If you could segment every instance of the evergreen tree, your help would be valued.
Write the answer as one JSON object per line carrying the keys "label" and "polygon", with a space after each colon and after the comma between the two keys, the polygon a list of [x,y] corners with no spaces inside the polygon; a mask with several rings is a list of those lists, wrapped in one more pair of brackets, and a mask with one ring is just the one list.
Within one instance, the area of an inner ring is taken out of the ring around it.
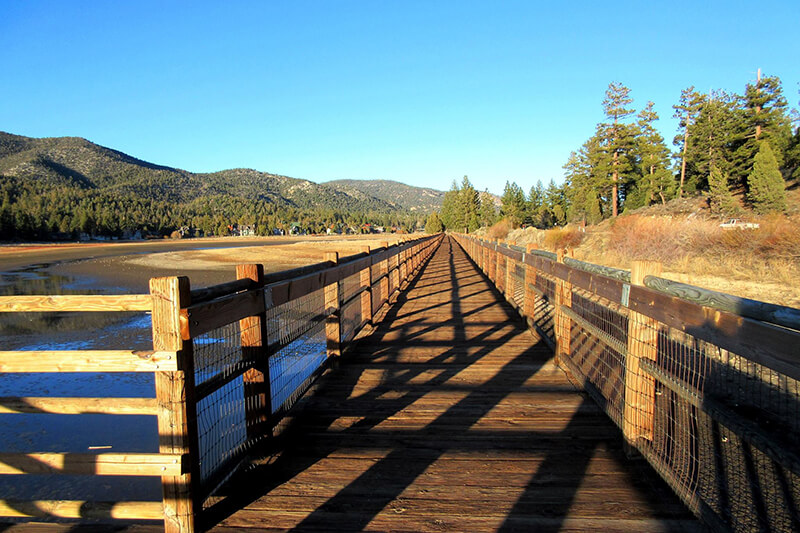
{"label": "evergreen tree", "polygon": [[680,152],[680,172],[678,192],[678,197],[682,197],[684,192],[684,186],[686,179],[687,157],[690,135],[694,134],[693,127],[699,116],[701,107],[704,100],[704,96],[694,90],[694,85],[682,91],[678,104],[674,105],[673,108],[675,110],[674,117],[679,120],[679,134],[674,139],[673,144],[677,146]]}
{"label": "evergreen tree", "polygon": [[738,187],[741,183],[733,170],[732,162],[737,140],[742,138],[744,112],[738,105],[738,97],[724,92],[715,92],[708,95],[702,103],[700,114],[693,129],[694,134],[690,137],[687,158],[687,175],[684,191],[691,193],[707,189],[711,167],[717,167],[722,173],[730,176],[733,184]]}
{"label": "evergreen tree", "polygon": [[635,185],[636,199],[630,194],[626,196],[626,208],[634,208],[651,204],[657,201],[664,203],[674,195],[674,181],[669,163],[670,153],[664,142],[663,138],[652,124],[658,119],[658,114],[653,110],[654,102],[648,102],[647,106],[637,115],[637,123],[636,150],[639,161],[639,170]]}
{"label": "evergreen tree", "polygon": [[497,214],[494,197],[486,190],[480,193],[479,198],[480,207],[479,208],[479,222],[482,227],[488,227],[494,224],[497,220]]}
{"label": "evergreen tree", "polygon": [[[440,217],[445,228],[449,230],[456,230],[459,223],[459,189],[457,183],[453,181],[450,190],[445,193],[440,213]],[[457,231],[463,231],[463,227],[462,229]]]}
{"label": "evergreen tree", "polygon": [[789,179],[800,180],[800,127],[797,127],[791,139],[787,148],[784,167],[785,170],[784,175]]}
{"label": "evergreen tree", "polygon": [[466,175],[462,178],[462,185],[458,193],[459,218],[459,224],[458,231],[472,232],[480,227],[479,216],[480,205],[478,192],[472,185]]}
{"label": "evergreen tree", "polygon": [[599,125],[598,130],[599,136],[608,156],[609,177],[611,190],[612,216],[616,217],[619,212],[620,190],[624,188],[624,182],[631,167],[629,159],[629,154],[633,141],[633,135],[630,127],[622,121],[633,113],[633,109],[627,108],[633,101],[629,95],[630,89],[618,82],[611,82],[607,90],[603,102],[603,106],[606,117],[610,122]]}
{"label": "evergreen tree", "polygon": [[542,220],[545,198],[544,188],[540,179],[538,180],[536,185],[532,186],[530,189],[527,201],[527,216],[535,227],[543,228]]}
{"label": "evergreen tree", "polygon": [[721,172],[716,166],[712,166],[709,178],[709,183],[710,195],[709,199],[712,212],[719,214],[730,216],[738,214],[740,210],[739,206],[732,194],[728,184],[728,177]]}
{"label": "evergreen tree", "polygon": [[501,198],[501,215],[511,221],[514,227],[519,227],[524,220],[526,213],[526,203],[523,190],[516,183],[507,181],[505,185],[503,194]]}
{"label": "evergreen tree", "polygon": [[431,234],[439,233],[443,231],[444,227],[440,218],[437,213],[431,213],[428,217],[426,221],[425,227],[426,233]]}
{"label": "evergreen tree", "polygon": [[581,148],[578,152],[572,152],[565,166],[565,190],[570,206],[566,217],[570,221],[596,223],[602,219],[601,200],[597,192],[606,188],[602,186],[609,170],[604,163],[607,159],[599,144],[599,140],[597,136],[592,136]]}
{"label": "evergreen tree", "polygon": [[555,184],[554,180],[551,179],[545,194],[547,208],[552,217],[550,225],[562,225],[566,223],[566,219],[568,208],[568,204],[565,187],[560,187]]}
{"label": "evergreen tree", "polygon": [[742,102],[742,106],[744,110],[744,133],[742,142],[736,151],[735,166],[742,177],[746,176],[752,168],[755,155],[760,149],[760,142],[765,141],[769,142],[779,167],[783,166],[785,153],[788,147],[792,136],[791,123],[787,113],[788,102],[783,95],[780,79],[774,76],[761,78],[759,69],[759,76],[755,84],[747,84]]}
{"label": "evergreen tree", "polygon": [[753,169],[748,178],[749,190],[749,199],[757,213],[762,214],[773,212],[781,212],[786,211],[785,185],[772,149],[768,141],[762,141],[754,160]]}

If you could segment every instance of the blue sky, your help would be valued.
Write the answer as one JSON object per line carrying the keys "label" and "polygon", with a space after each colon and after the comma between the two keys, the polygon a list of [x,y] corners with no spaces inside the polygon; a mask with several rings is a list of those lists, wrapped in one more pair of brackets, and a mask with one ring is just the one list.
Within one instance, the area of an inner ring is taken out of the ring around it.
{"label": "blue sky", "polygon": [[500,193],[506,180],[516,181],[526,190],[537,181],[562,180],[562,165],[603,120],[601,102],[609,81],[620,81],[631,88],[637,110],[653,99],[660,116],[661,133],[671,142],[676,127],[671,108],[685,86],[742,92],[759,67],[767,74],[779,76],[792,108],[798,106],[800,1],[769,2],[549,2],[339,1],[111,2],[55,2],[0,0],[0,130],[35,137],[75,135],[149,161],[199,172],[244,167],[320,182],[339,178],[390,179],[443,189],[466,174],[477,188]]}

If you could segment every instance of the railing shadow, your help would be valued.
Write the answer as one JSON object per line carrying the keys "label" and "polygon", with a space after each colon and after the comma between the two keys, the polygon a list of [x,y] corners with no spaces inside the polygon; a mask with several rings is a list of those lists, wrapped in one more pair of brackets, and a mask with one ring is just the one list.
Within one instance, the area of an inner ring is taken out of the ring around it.
{"label": "railing shadow", "polygon": [[[316,507],[294,525],[291,530],[361,530],[389,507],[402,516],[401,502],[405,491],[440,459],[449,454],[504,451],[526,453],[536,449],[539,465],[517,474],[531,476],[502,519],[490,502],[470,501],[461,509],[488,512],[498,520],[492,529],[557,531],[563,527],[596,453],[603,453],[604,459],[620,466],[625,460],[619,436],[609,420],[562,376],[555,381],[545,376],[539,384],[537,375],[550,364],[552,354],[542,341],[522,343],[519,338],[528,334],[526,325],[451,239],[445,240],[418,278],[413,281],[372,335],[361,340],[344,358],[339,369],[323,377],[316,393],[304,401],[304,407],[274,442],[275,456],[237,477],[224,489],[223,498],[206,512],[207,524],[232,525],[226,520],[241,509],[259,507],[253,503],[345,448],[354,447],[373,463],[330,495],[314,497],[313,486],[308,489]],[[562,414],[561,429],[516,429],[513,418],[507,426],[482,428],[481,421],[514,393],[574,393],[577,407],[571,414]],[[418,428],[392,427],[392,422],[413,404],[443,390],[459,392],[437,417]],[[672,505],[667,489],[652,495],[645,490],[642,503],[649,508],[619,514],[643,516],[657,514]],[[425,306],[425,298],[413,292],[427,289],[434,299],[443,296],[445,289],[430,291],[429,287],[441,287],[451,283],[449,301]],[[464,318],[492,309],[497,323],[468,322]],[[630,483],[664,485],[651,471],[629,479]],[[494,301],[487,304],[464,308],[468,298],[482,294]],[[485,371],[485,379],[467,378],[458,374]],[[691,516],[676,502],[674,515],[686,519]],[[449,306],[443,322],[432,312]],[[422,346],[428,352],[426,359],[410,350]],[[380,368],[370,373],[370,362],[379,360]],[[663,530],[681,529],[681,525],[663,524]],[[483,291],[464,293],[465,287],[481,287]],[[374,372],[384,371],[376,383]]]}

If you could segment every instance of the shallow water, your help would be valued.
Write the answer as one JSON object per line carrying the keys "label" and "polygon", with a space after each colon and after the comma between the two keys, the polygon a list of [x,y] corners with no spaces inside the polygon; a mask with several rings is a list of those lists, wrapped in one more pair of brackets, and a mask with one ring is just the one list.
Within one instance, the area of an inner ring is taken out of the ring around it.
{"label": "shallow water", "polygon": [[[158,452],[158,434],[156,418],[151,416],[4,414],[0,416],[0,452],[88,452],[99,447],[102,452]],[[0,334],[4,350],[152,349],[150,316],[146,313],[88,313],[32,313],[0,314]],[[159,500],[161,495],[160,480],[155,478],[56,476],[0,476],[0,499],[22,499]],[[101,397],[155,397],[153,373],[14,373],[0,375],[0,396]],[[200,455],[208,460],[201,470],[211,468],[218,455],[215,445],[223,439],[228,447],[244,442],[246,435],[242,398],[244,393],[241,380],[235,380],[203,401],[209,405],[208,415],[199,421],[201,436]],[[74,276],[55,273],[52,265],[44,263],[0,273],[0,294],[122,294],[125,289],[88,276]],[[325,358],[324,337],[295,341],[270,360],[269,367],[274,380],[272,404],[277,409]],[[227,351],[237,353],[239,344],[237,337],[223,338],[212,334],[194,340],[198,368],[205,367],[211,374],[220,370],[202,359],[217,345],[233,342]],[[197,373],[198,381],[210,377]]]}

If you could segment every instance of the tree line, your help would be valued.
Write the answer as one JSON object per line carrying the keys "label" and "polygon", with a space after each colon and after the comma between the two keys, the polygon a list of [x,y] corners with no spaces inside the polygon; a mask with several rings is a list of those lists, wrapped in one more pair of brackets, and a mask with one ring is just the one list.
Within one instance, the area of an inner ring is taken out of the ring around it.
{"label": "tree line", "polygon": [[487,193],[477,193],[465,177],[460,186],[456,182],[446,198],[440,216],[443,227],[462,231],[493,224],[498,218],[508,218],[514,225],[529,224],[542,228],[573,222],[595,223],[631,210],[681,197],[706,194],[712,211],[722,215],[736,215],[748,209],[760,214],[786,211],[785,182],[800,179],[800,127],[793,127],[792,117],[778,76],[760,76],[755,83],[747,83],[743,95],[720,91],[700,92],[691,87],[684,89],[673,108],[679,127],[671,150],[654,125],[660,118],[649,101],[637,112],[634,108],[630,88],[614,81],[609,85],[602,103],[605,120],[596,125],[594,134],[570,155],[564,166],[564,183],[558,186],[553,181],[545,188],[540,181],[526,194],[516,183],[506,181],[499,212],[492,212]]}
{"label": "tree line", "polygon": [[166,236],[183,227],[194,229],[196,235],[229,235],[233,226],[253,226],[257,235],[270,235],[277,229],[288,234],[293,226],[306,233],[325,233],[328,228],[339,229],[353,228],[358,231],[367,224],[398,228],[404,231],[410,231],[423,225],[425,216],[402,211],[388,212],[323,208],[296,207],[280,205],[263,198],[246,198],[223,194],[205,195],[189,201],[169,201],[150,198],[129,191],[109,189],[84,189],[34,180],[24,180],[13,177],[0,177],[0,239],[36,240],[63,239],[76,239],[82,233],[95,236],[122,237],[138,232],[152,236]]}

